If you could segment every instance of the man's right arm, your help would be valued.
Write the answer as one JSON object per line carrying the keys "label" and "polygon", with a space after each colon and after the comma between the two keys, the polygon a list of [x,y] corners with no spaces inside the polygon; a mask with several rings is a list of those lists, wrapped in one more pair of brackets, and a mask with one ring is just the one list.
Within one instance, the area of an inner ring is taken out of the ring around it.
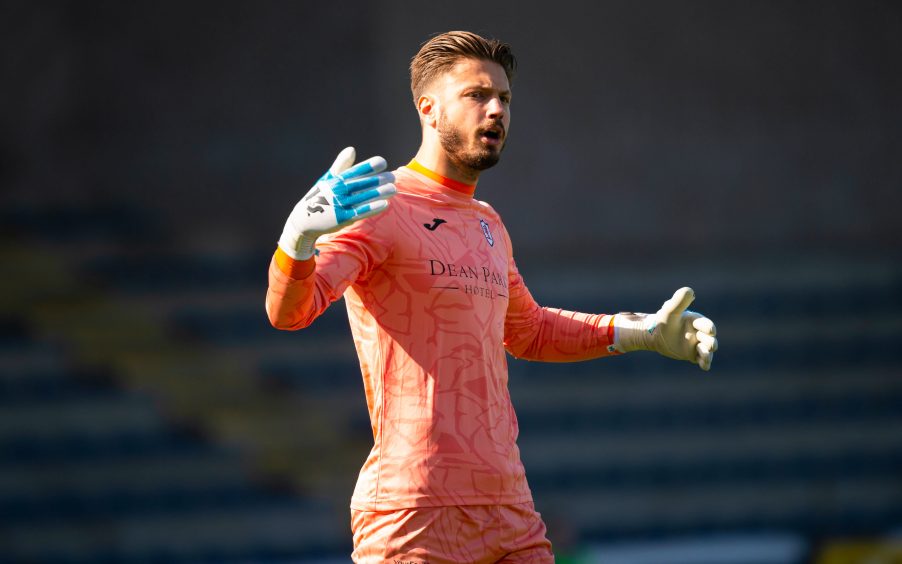
{"label": "man's right arm", "polygon": [[277,329],[294,330],[306,327],[329,306],[330,300],[315,300],[315,259],[311,257],[304,261],[295,261],[278,247],[269,265],[269,284],[266,297],[265,306],[271,325]]}
{"label": "man's right arm", "polygon": [[317,259],[312,258],[302,261],[295,260],[284,253],[281,248],[277,248],[269,267],[269,284],[266,296],[265,306],[272,327],[283,330],[295,330],[307,327],[334,301],[340,298],[347,286],[360,276],[362,265],[349,261],[330,260],[332,253],[323,257],[322,264],[317,265]]}
{"label": "man's right arm", "polygon": [[[355,151],[349,147],[341,152],[329,170],[297,204],[287,220],[275,254],[270,262],[266,309],[271,323],[275,328],[291,330],[306,327],[334,301],[338,299],[349,285],[372,269],[387,252],[387,241],[379,241],[372,223],[358,221],[384,211],[395,192],[392,173],[377,174],[387,166],[383,158],[375,157],[353,166]],[[324,253],[316,259],[314,246],[318,238],[329,233],[334,234],[322,245]]]}

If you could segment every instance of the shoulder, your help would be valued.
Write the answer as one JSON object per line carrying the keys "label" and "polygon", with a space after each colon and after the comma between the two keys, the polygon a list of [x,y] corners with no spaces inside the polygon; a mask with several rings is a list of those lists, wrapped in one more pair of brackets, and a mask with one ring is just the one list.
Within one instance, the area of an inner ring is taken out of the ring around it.
{"label": "shoulder", "polygon": [[497,226],[506,231],[503,220],[497,210],[487,202],[480,200],[474,200],[479,215],[485,220],[497,225]]}
{"label": "shoulder", "polygon": [[474,203],[476,204],[478,210],[482,213],[496,217],[500,220],[500,215],[488,202],[481,200],[474,199]]}
{"label": "shoulder", "polygon": [[415,175],[415,173],[405,166],[402,166],[392,171],[395,178],[394,184],[400,193],[410,192],[423,182]]}

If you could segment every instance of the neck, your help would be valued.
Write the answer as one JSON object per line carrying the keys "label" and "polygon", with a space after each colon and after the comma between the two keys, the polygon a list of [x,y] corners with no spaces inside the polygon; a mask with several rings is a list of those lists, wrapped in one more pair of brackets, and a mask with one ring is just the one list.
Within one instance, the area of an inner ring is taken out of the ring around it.
{"label": "neck", "polygon": [[414,159],[428,169],[442,176],[464,184],[474,186],[477,184],[480,172],[455,164],[440,146],[433,146],[436,144],[428,143],[425,138]]}

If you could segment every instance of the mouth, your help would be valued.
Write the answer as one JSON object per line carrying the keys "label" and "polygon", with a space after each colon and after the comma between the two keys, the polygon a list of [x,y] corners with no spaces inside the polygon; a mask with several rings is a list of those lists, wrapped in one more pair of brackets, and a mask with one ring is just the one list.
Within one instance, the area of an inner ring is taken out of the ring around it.
{"label": "mouth", "polygon": [[479,136],[481,141],[486,144],[496,146],[502,143],[504,136],[503,128],[499,126],[490,126],[490,127],[479,130]]}

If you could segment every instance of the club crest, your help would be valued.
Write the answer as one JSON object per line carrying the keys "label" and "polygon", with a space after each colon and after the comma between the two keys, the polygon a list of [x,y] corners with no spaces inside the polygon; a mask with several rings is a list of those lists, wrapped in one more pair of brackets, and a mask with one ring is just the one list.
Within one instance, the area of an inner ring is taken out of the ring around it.
{"label": "club crest", "polygon": [[494,240],[492,235],[490,231],[488,223],[484,220],[480,218],[480,224],[484,235],[486,239],[490,246],[494,247]]}

